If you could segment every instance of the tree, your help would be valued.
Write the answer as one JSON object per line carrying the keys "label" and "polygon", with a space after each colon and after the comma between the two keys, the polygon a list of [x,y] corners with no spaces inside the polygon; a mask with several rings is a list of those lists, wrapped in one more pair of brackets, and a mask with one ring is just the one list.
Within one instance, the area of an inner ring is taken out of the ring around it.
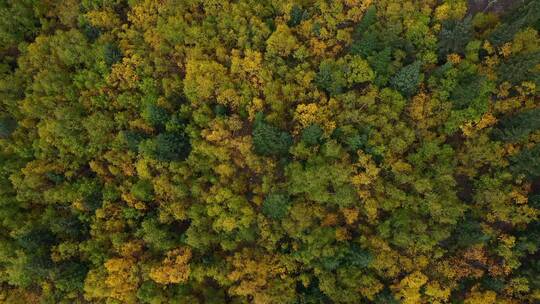
{"label": "tree", "polygon": [[149,123],[153,126],[156,127],[161,127],[165,126],[165,125],[169,119],[169,115],[167,111],[163,108],[153,103],[148,103],[141,114],[142,117]]}
{"label": "tree", "polygon": [[524,174],[528,179],[533,180],[540,177],[540,145],[536,143],[532,148],[526,149],[511,158],[511,169],[513,173],[518,174]]}
{"label": "tree", "polygon": [[290,198],[286,194],[280,193],[270,193],[265,199],[262,206],[262,213],[269,217],[273,219],[278,220],[282,218],[286,215],[288,208],[290,204]]}
{"label": "tree", "polygon": [[9,137],[16,128],[17,124],[17,122],[12,118],[7,116],[4,116],[0,117],[0,138],[5,138]]}
{"label": "tree", "polygon": [[160,266],[151,269],[149,275],[152,280],[159,284],[172,284],[185,282],[188,280],[190,271],[189,264],[192,254],[190,248],[180,248],[167,252],[166,258],[162,262]]}
{"label": "tree", "polygon": [[[122,58],[122,54],[120,49],[116,45],[111,43],[107,43],[104,47],[103,55],[105,60],[105,62],[108,66],[112,66],[115,63],[119,62]],[[86,35],[90,35],[90,37],[92,37],[96,34],[91,33]]]}
{"label": "tree", "polygon": [[160,161],[180,161],[185,159],[189,155],[191,148],[189,141],[184,134],[176,132],[164,132],[166,133],[161,133],[155,137],[141,142],[138,147],[139,150],[142,155]]}
{"label": "tree", "polygon": [[417,61],[404,67],[400,70],[391,78],[390,83],[391,86],[405,96],[409,97],[415,94],[423,78],[420,69],[422,65],[421,61]]}
{"label": "tree", "polygon": [[439,39],[438,46],[439,56],[443,58],[447,55],[452,53],[463,54],[465,50],[467,44],[471,39],[473,34],[472,25],[472,17],[468,17],[463,20],[458,20],[452,19],[443,21],[441,30],[439,34]]}
{"label": "tree", "polygon": [[503,61],[499,66],[497,70],[500,82],[507,81],[514,85],[519,84],[522,82],[527,80],[535,82],[538,86],[540,83],[540,78],[536,64],[540,59],[540,50],[531,54],[521,54],[511,57],[507,60]]}
{"label": "tree", "polygon": [[301,137],[303,142],[310,146],[314,146],[320,144],[322,139],[323,133],[323,131],[321,127],[317,124],[312,124],[306,128],[302,131],[302,135]]}
{"label": "tree", "polygon": [[258,113],[255,119],[253,130],[253,145],[255,153],[264,156],[285,156],[288,154],[289,148],[292,144],[292,137],[287,132],[281,131],[275,127],[265,122],[262,113]]}
{"label": "tree", "polygon": [[321,62],[319,66],[319,70],[316,77],[315,82],[319,88],[324,90],[333,96],[342,93],[347,85],[347,80],[345,74],[341,65],[331,59],[328,59]]}
{"label": "tree", "polygon": [[131,194],[137,199],[148,202],[149,201],[153,200],[154,196],[154,188],[150,180],[143,180],[141,179],[136,182],[131,188]]}
{"label": "tree", "polygon": [[284,24],[278,24],[275,31],[271,35],[266,42],[267,44],[267,53],[285,57],[289,56],[296,48],[298,43],[296,38],[288,26]]}
{"label": "tree", "polygon": [[290,27],[294,27],[300,25],[300,24],[303,20],[308,18],[308,14],[306,10],[302,9],[301,7],[297,5],[293,5],[290,11],[290,18],[287,24]]}
{"label": "tree", "polygon": [[531,133],[540,129],[540,109],[534,109],[523,111],[511,116],[506,117],[500,120],[496,127],[493,131],[492,134],[496,139],[511,142],[526,140]]}

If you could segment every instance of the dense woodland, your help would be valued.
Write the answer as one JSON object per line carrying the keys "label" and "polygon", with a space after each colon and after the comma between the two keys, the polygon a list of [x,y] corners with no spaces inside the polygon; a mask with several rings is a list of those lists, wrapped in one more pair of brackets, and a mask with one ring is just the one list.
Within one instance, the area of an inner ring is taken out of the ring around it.
{"label": "dense woodland", "polygon": [[343,303],[408,304],[435,303],[485,304],[540,303],[540,1],[415,0],[0,0],[0,303],[105,303],[110,304],[221,303],[288,304]]}

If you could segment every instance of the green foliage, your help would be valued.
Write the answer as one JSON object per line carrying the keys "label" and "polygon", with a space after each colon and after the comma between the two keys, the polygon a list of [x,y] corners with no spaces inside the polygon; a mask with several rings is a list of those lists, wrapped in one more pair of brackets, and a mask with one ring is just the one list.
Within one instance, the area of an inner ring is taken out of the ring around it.
{"label": "green foliage", "polygon": [[6,138],[10,136],[12,132],[16,129],[17,123],[14,119],[8,116],[1,116],[0,119],[0,138]]}
{"label": "green foliage", "polygon": [[88,40],[92,42],[94,41],[100,36],[101,32],[99,28],[93,26],[86,22],[85,21],[81,27],[81,30],[82,32]]}
{"label": "green foliage", "polygon": [[123,131],[119,133],[120,141],[122,141],[127,147],[130,151],[136,152],[138,151],[139,143],[145,138],[143,134],[137,132],[131,131]]}
{"label": "green foliage", "polygon": [[1,44],[0,50],[2,51],[7,48],[16,47],[19,42],[24,41],[36,35],[39,29],[39,19],[34,13],[37,2],[32,0],[22,0],[20,1],[3,1],[0,5],[0,46]]}
{"label": "green foliage", "polygon": [[362,35],[366,33],[367,29],[374,24],[377,20],[377,9],[375,5],[371,5],[366,11],[363,16],[361,20],[356,26],[354,32],[355,37],[357,38],[362,37]]}
{"label": "green foliage", "polygon": [[320,126],[316,124],[312,124],[303,130],[302,133],[301,138],[302,142],[303,142],[309,146],[313,146],[317,145],[321,142],[323,134],[323,130]]}
{"label": "green foliage", "polygon": [[473,34],[472,24],[472,20],[469,16],[463,20],[448,20],[443,23],[442,28],[439,35],[438,47],[439,55],[444,58],[447,55],[452,53],[463,54],[466,46],[471,39]]}
{"label": "green foliage", "polygon": [[272,219],[278,220],[284,217],[287,213],[288,208],[290,204],[290,198],[286,194],[282,193],[270,193],[265,199],[262,206],[262,213]]}
{"label": "green foliage", "polygon": [[371,69],[367,61],[358,56],[347,56],[337,61],[329,59],[322,61],[319,66],[319,70],[315,79],[315,82],[318,87],[333,96],[343,93],[345,89],[361,83],[370,82],[375,78],[375,74]]}
{"label": "green foliage", "polygon": [[492,134],[496,139],[511,142],[526,140],[531,133],[540,130],[540,109],[534,109],[532,110],[526,110],[505,118],[499,121],[497,128],[493,130]]}
{"label": "green foliage", "polygon": [[[376,30],[372,27],[376,24],[377,18],[377,9],[375,5],[371,5],[366,11],[360,22],[355,27],[353,36],[354,40],[351,46],[349,51],[353,54],[360,55],[366,57],[372,54],[372,52],[379,48],[379,37]],[[374,30],[367,30],[371,28]]]}
{"label": "green foliage", "polygon": [[459,77],[457,85],[451,93],[450,98],[453,104],[453,108],[458,110],[462,110],[468,108],[474,100],[480,96],[481,90],[478,89],[482,87],[485,80],[481,77],[474,74],[469,74],[468,73]]}
{"label": "green foliage", "polygon": [[519,5],[516,5],[515,9],[510,11],[509,13],[504,16],[504,22],[497,27],[490,35],[489,40],[496,45],[501,45],[511,40],[517,32],[524,28],[531,26],[535,26],[538,31],[538,23],[540,19],[540,2],[533,0],[527,0]]}
{"label": "green foliage", "polygon": [[328,59],[321,62],[315,81],[318,87],[323,90],[327,92],[331,95],[336,95],[342,93],[347,85],[347,80],[345,74],[341,65],[331,59]]}
{"label": "green foliage", "polygon": [[191,148],[188,140],[184,134],[180,133],[164,132],[166,133],[161,133],[153,138],[141,142],[138,147],[139,150],[142,155],[159,161],[177,161],[184,160],[189,155]]}
{"label": "green foliage", "polygon": [[166,296],[164,295],[163,288],[159,285],[150,280],[144,282],[139,288],[137,292],[137,298],[143,303],[153,304],[156,303],[166,303]]}
{"label": "green foliage", "polygon": [[540,175],[540,144],[536,144],[536,145],[529,149],[522,150],[518,155],[511,157],[511,168],[512,172],[516,174],[521,174],[525,175],[528,179],[533,180],[537,179]]}
{"label": "green foliage", "polygon": [[144,109],[141,115],[147,122],[156,127],[163,126],[168,122],[169,116],[168,112],[163,108],[156,105],[152,103],[149,103]]}
{"label": "green foliage", "polygon": [[308,18],[308,14],[306,10],[302,9],[301,7],[297,5],[293,5],[290,12],[290,18],[287,24],[288,24],[289,27],[294,27],[300,25],[300,23],[304,20]]}
{"label": "green foliage", "polygon": [[[293,195],[303,194],[308,199],[323,204],[338,205],[344,207],[352,206],[356,200],[356,194],[349,181],[350,168],[344,166],[339,164],[333,164],[325,162],[323,157],[319,156],[308,160],[304,166],[297,162],[292,163],[288,166],[286,171],[290,182],[289,193]],[[323,148],[324,153],[330,158],[337,157],[339,155],[334,155],[334,148],[335,142],[327,142]]]}
{"label": "green foliage", "polygon": [[376,75],[376,78],[374,82],[377,86],[382,86],[386,85],[389,80],[392,73],[391,67],[392,59],[392,52],[391,48],[387,47],[381,51],[377,52],[373,55],[368,57],[368,60]]}
{"label": "green foliage", "polygon": [[152,201],[154,197],[154,189],[152,184],[151,181],[147,180],[138,180],[131,188],[131,194],[136,198],[140,200],[148,202],[148,201]]}
{"label": "green foliage", "polygon": [[[120,49],[116,45],[111,43],[108,43],[104,45],[103,55],[105,59],[105,63],[109,66],[113,65],[115,63],[119,62],[122,58],[122,54]],[[92,39],[95,34],[92,32],[88,33],[84,33],[88,36],[89,34]]]}
{"label": "green foliage", "polygon": [[141,224],[141,229],[137,232],[142,238],[142,239],[154,249],[160,251],[165,251],[170,249],[174,247],[177,243],[177,239],[179,235],[170,231],[167,227],[161,224],[154,218],[149,218],[144,220]]}
{"label": "green foliage", "polygon": [[292,137],[287,132],[281,131],[275,127],[265,122],[262,113],[258,113],[253,128],[253,145],[255,153],[264,156],[286,156],[292,143]]}
{"label": "green foliage", "polygon": [[214,111],[215,115],[220,116],[225,116],[227,113],[227,108],[223,105],[219,104],[214,107]]}
{"label": "green foliage", "polygon": [[73,262],[66,262],[57,267],[53,273],[52,277],[56,284],[56,288],[60,291],[66,294],[72,293],[82,289],[84,285],[84,280],[87,274],[88,270],[86,265]]}
{"label": "green foliage", "polygon": [[409,97],[415,94],[419,86],[422,81],[423,76],[420,71],[422,64],[420,61],[417,61],[404,67],[395,74],[390,81],[391,87],[398,91],[405,96]]}
{"label": "green foliage", "polygon": [[540,84],[540,73],[536,66],[540,59],[540,51],[529,54],[520,54],[512,57],[505,61],[501,63],[497,69],[500,81],[507,81],[513,84],[518,84],[526,80],[533,81],[538,85]]}
{"label": "green foliage", "polygon": [[325,257],[321,262],[324,269],[332,271],[337,269],[341,267],[356,267],[365,268],[369,266],[372,261],[373,257],[370,253],[362,249],[356,244],[352,244],[352,245],[345,247],[340,248],[335,254],[329,257]]}

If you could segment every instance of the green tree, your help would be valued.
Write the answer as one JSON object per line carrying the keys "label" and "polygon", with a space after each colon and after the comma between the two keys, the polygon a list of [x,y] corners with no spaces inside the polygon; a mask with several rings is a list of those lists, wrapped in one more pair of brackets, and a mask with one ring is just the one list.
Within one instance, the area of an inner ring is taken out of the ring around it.
{"label": "green tree", "polygon": [[466,46],[472,38],[473,34],[472,24],[472,20],[469,16],[463,20],[447,20],[443,22],[441,30],[439,34],[439,39],[438,46],[439,56],[444,58],[446,55],[454,53],[463,54]]}
{"label": "green tree", "polygon": [[141,179],[136,182],[131,188],[131,194],[137,199],[148,202],[148,201],[152,201],[154,198],[154,188],[150,180],[143,180]]}
{"label": "green tree", "polygon": [[7,116],[3,116],[1,117],[0,118],[0,138],[6,138],[10,136],[12,132],[16,129],[17,124],[15,120],[12,118]]}
{"label": "green tree", "polygon": [[537,144],[531,148],[524,150],[517,155],[512,157],[510,160],[511,162],[511,169],[513,173],[518,174],[524,174],[529,180],[534,180],[540,176],[540,145]]}
{"label": "green tree", "polygon": [[492,134],[496,139],[511,142],[526,140],[531,133],[540,129],[540,109],[533,109],[520,112],[511,116],[506,117],[500,120],[496,127],[493,131]]}
{"label": "green tree", "polygon": [[391,87],[395,89],[405,96],[410,97],[415,94],[419,86],[422,81],[423,77],[420,70],[423,64],[419,61],[415,61],[415,62],[404,67],[400,70],[391,78],[390,83]]}
{"label": "green tree", "polygon": [[280,130],[264,121],[263,114],[259,113],[255,119],[253,130],[253,145],[255,153],[264,156],[286,156],[292,143],[292,137],[286,132]]}
{"label": "green tree", "polygon": [[322,139],[323,134],[323,130],[320,126],[316,124],[312,124],[303,130],[302,133],[301,138],[303,142],[310,146],[314,146],[320,144]]}
{"label": "green tree", "polygon": [[184,134],[180,133],[164,132],[166,133],[161,133],[153,138],[142,141],[138,147],[139,151],[143,156],[162,161],[180,161],[185,159],[190,154],[191,148],[189,141]]}
{"label": "green tree", "polygon": [[278,220],[282,218],[286,215],[288,208],[290,204],[290,198],[286,194],[280,193],[270,193],[265,199],[262,206],[262,213],[272,219]]}

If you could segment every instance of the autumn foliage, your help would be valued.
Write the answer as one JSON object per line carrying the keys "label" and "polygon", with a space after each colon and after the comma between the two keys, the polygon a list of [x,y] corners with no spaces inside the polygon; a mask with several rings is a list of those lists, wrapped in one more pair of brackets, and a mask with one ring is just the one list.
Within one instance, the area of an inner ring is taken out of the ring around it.
{"label": "autumn foliage", "polygon": [[328,303],[420,304],[425,303],[495,304],[540,303],[540,1],[422,0],[6,0],[0,2],[0,303],[78,303],[131,304],[204,303],[305,304]]}

